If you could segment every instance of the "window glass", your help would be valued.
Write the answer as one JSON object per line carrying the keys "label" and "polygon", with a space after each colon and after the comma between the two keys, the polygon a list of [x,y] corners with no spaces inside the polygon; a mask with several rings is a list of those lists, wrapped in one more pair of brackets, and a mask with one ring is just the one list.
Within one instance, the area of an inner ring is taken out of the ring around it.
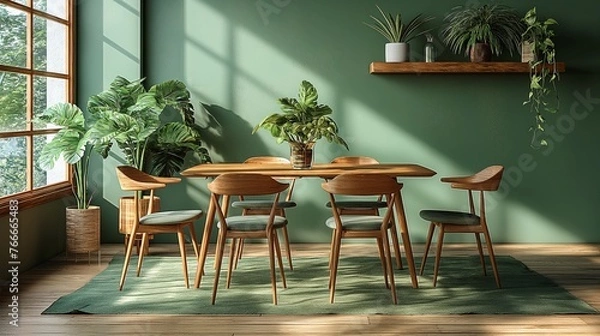
{"label": "window glass", "polygon": [[0,64],[12,66],[25,67],[27,59],[27,39],[26,18],[26,14],[20,10],[9,7],[6,5],[0,4],[0,51]]}
{"label": "window glass", "polygon": [[33,55],[34,69],[62,73],[67,73],[67,28],[64,24],[60,23],[40,17],[34,16],[34,51]]}
{"label": "window glass", "polygon": [[0,132],[22,131],[26,129],[27,92],[27,80],[28,76],[24,75],[6,72],[0,72],[0,104],[1,108],[0,119]]}
{"label": "window glass", "polygon": [[26,190],[26,165],[27,167],[26,158],[26,138],[24,137],[0,139],[0,171],[2,172],[0,175],[0,197],[16,193],[22,192]]}

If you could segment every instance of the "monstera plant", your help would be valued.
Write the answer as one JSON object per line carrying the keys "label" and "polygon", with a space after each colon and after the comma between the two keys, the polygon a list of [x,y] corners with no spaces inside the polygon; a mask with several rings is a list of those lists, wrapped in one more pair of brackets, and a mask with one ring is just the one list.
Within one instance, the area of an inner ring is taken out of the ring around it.
{"label": "monstera plant", "polygon": [[[94,122],[90,135],[95,144],[95,149],[106,159],[114,143],[122,150],[129,165],[152,174],[163,176],[171,176],[181,170],[186,155],[190,152],[197,156],[197,161],[203,163],[211,161],[208,151],[203,147],[198,125],[195,124],[193,105],[190,100],[190,94],[183,82],[176,80],[170,80],[154,85],[147,90],[143,85],[143,79],[131,81],[119,76],[110,85],[108,89],[90,98],[88,105],[88,110]],[[162,123],[161,116],[166,115],[168,110],[179,113],[179,119]]]}
{"label": "monstera plant", "polygon": [[312,164],[313,148],[317,141],[324,138],[329,142],[342,145],[348,150],[348,145],[344,139],[339,136],[337,123],[331,118],[332,110],[328,105],[318,103],[318,91],[309,81],[303,80],[299,89],[298,98],[279,98],[278,100],[282,113],[274,113],[266,117],[253,129],[253,134],[261,128],[268,130],[278,143],[289,142],[291,151],[291,161],[295,168],[310,168]]}

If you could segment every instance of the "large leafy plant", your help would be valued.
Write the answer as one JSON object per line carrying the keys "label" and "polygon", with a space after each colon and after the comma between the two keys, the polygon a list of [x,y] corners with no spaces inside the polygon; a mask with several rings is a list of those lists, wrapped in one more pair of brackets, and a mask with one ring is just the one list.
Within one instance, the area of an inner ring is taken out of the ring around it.
{"label": "large leafy plant", "polygon": [[529,105],[530,109],[534,116],[534,125],[529,128],[533,132],[532,141],[532,146],[543,145],[547,145],[547,141],[539,138],[544,132],[545,119],[542,112],[556,113],[559,108],[559,100],[556,83],[559,79],[559,74],[557,69],[555,45],[552,39],[555,34],[551,26],[558,24],[556,20],[551,18],[542,21],[538,19],[535,6],[527,12],[523,19],[527,28],[522,36],[523,42],[529,43],[531,50],[535,56],[533,60],[529,61],[530,79],[528,99],[524,103],[524,105]]}
{"label": "large leafy plant", "polygon": [[328,142],[342,145],[348,150],[347,142],[337,134],[339,130],[336,122],[331,118],[332,110],[329,106],[317,103],[318,95],[316,88],[309,82],[305,80],[301,83],[299,90],[298,98],[279,98],[278,100],[282,113],[275,113],[270,115],[265,118],[254,128],[252,134],[261,128],[268,130],[278,143],[287,142],[291,144],[307,144],[314,143],[321,138],[325,138]]}
{"label": "large leafy plant", "polygon": [[[90,135],[95,144],[95,148],[105,159],[114,143],[122,150],[129,165],[156,175],[171,176],[182,169],[187,153],[192,152],[201,163],[212,161],[208,152],[202,145],[199,126],[195,124],[194,110],[190,100],[190,94],[183,82],[176,80],[170,80],[154,85],[147,90],[143,85],[143,79],[132,81],[118,76],[105,91],[91,97],[88,104],[88,110],[94,120],[94,125],[91,129]],[[166,111],[176,111],[179,116],[178,120],[163,122],[160,116]]]}
{"label": "large leafy plant", "polygon": [[380,19],[374,16],[370,16],[375,23],[365,23],[365,24],[379,33],[387,39],[391,43],[405,42],[406,43],[417,37],[428,33],[431,29],[423,30],[422,26],[426,23],[434,19],[433,17],[424,17],[423,14],[419,14],[407,23],[403,22],[401,13],[397,13],[395,16],[390,13],[386,13],[378,6],[376,7],[381,15],[382,19]]}
{"label": "large leafy plant", "polygon": [[525,28],[519,14],[512,8],[507,6],[495,4],[485,5],[460,6],[454,7],[444,19],[445,23],[441,32],[444,41],[451,49],[454,53],[459,54],[463,53],[467,55],[471,47],[478,43],[484,43],[488,45],[494,55],[499,56],[503,51],[507,50],[512,56],[514,52],[518,52],[521,41],[521,36]]}
{"label": "large leafy plant", "polygon": [[42,114],[38,118],[39,121],[61,127],[54,137],[43,147],[39,157],[39,163],[42,168],[48,169],[52,169],[57,161],[61,158],[72,168],[73,180],[73,193],[76,203],[78,209],[86,209],[90,206],[91,196],[88,189],[88,176],[90,155],[92,150],[89,138],[89,128],[81,109],[74,104],[66,103],[60,103],[50,107]]}

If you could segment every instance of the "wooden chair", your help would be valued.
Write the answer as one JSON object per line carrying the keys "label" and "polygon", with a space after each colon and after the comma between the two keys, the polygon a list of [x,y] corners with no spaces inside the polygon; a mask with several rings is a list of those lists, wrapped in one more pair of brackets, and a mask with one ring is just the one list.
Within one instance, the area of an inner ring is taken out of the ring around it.
{"label": "wooden chair", "polygon": [[[337,206],[342,215],[347,214],[370,215],[379,215],[380,209],[384,209],[387,207],[387,203],[383,200],[382,195],[378,195],[376,198],[355,200],[340,200],[337,202]],[[335,158],[330,162],[334,164],[371,165],[380,163],[376,159],[368,156],[341,156]],[[392,238],[391,242],[394,248],[395,259],[397,269],[403,269],[402,264],[397,229],[395,225],[390,228],[390,233]],[[327,202],[326,206],[331,208],[331,202]]]}
{"label": "wooden chair", "polygon": [[[375,238],[377,242],[386,286],[391,289],[393,303],[397,305],[397,297],[388,236],[389,227],[396,226],[394,212],[396,201],[402,187],[394,178],[384,174],[366,174],[346,173],[338,176],[333,179],[322,184],[322,188],[329,193],[333,216],[326,220],[325,225],[333,230],[332,237],[333,242],[330,254],[330,276],[329,280],[330,298],[330,303],[334,302],[337,272],[342,239],[347,238]],[[385,215],[342,214],[342,210],[337,205],[336,198],[340,196],[378,196],[383,194],[386,204]]]}
{"label": "wooden chair", "polygon": [[[433,286],[437,286],[437,279],[444,237],[445,233],[471,233],[475,235],[476,241],[484,275],[486,275],[486,268],[481,241],[480,234],[484,235],[485,240],[497,287],[501,288],[500,280],[490,235],[487,224],[485,206],[484,192],[489,191],[496,191],[500,184],[504,169],[501,165],[494,165],[488,167],[473,175],[461,177],[446,177],[441,179],[442,182],[450,183],[452,188],[467,190],[468,196],[469,212],[438,210],[422,210],[419,215],[424,219],[430,222],[425,249],[420,268],[420,275],[423,274],[429,250],[435,229],[439,228],[436,251],[433,280]],[[479,215],[476,212],[473,195],[475,191],[479,191]]]}
{"label": "wooden chair", "polygon": [[[146,246],[148,242],[148,235],[152,234],[167,233],[176,233],[178,238],[185,284],[186,288],[189,288],[188,272],[186,258],[184,229],[188,227],[196,257],[198,257],[198,246],[194,227],[193,223],[202,216],[202,210],[196,210],[154,211],[152,206],[153,202],[150,202],[146,216],[140,217],[139,211],[134,211],[135,215],[134,224],[129,236],[123,268],[119,286],[119,291],[123,288],[135,241],[138,234],[142,234],[142,246]],[[158,177],[150,175],[130,166],[120,166],[116,168],[118,180],[123,191],[134,191],[134,208],[140,207],[140,198],[143,191],[150,191],[150,199],[154,198],[155,190],[163,188],[170,184],[179,182],[180,178],[170,177]],[[141,274],[141,269],[144,257],[144,253],[138,253],[137,277]]]}
{"label": "wooden chair", "polygon": [[[266,238],[268,243],[272,288],[273,304],[277,304],[276,278],[275,267],[275,254],[277,256],[283,287],[287,287],[276,230],[285,227],[288,222],[285,217],[277,215],[278,211],[277,205],[279,200],[280,194],[288,188],[288,184],[278,182],[270,176],[252,173],[229,173],[218,176],[213,182],[208,184],[208,188],[211,192],[211,201],[215,206],[218,222],[217,226],[219,230],[216,255],[216,271],[212,294],[211,304],[215,303],[226,238],[232,238],[228,267],[227,288],[230,286],[235,256],[236,244],[237,239],[254,238]],[[265,196],[274,195],[267,215],[261,214],[234,216],[228,216],[226,209],[231,197]],[[221,205],[221,197],[223,200]]]}
{"label": "wooden chair", "polygon": [[[250,199],[241,197],[239,201],[232,202],[232,208],[242,208],[242,215],[268,215],[272,205],[272,200],[258,199]],[[286,217],[286,209],[297,207],[297,203],[292,200],[292,196],[294,189],[296,178],[274,178],[289,185],[285,197],[282,201],[278,201],[276,205],[276,215]],[[291,163],[287,158],[271,156],[256,156],[245,159],[244,163],[253,164],[275,164],[290,165]],[[293,267],[287,226],[281,228],[287,259],[291,271]],[[242,254],[244,242],[242,238],[237,246],[236,259],[235,267],[237,263]]]}

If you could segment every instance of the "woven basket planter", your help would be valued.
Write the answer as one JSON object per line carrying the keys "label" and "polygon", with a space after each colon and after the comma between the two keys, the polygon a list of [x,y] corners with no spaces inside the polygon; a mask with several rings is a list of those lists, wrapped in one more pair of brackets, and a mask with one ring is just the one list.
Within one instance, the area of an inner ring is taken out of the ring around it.
{"label": "woven basket planter", "polygon": [[78,209],[74,207],[68,207],[66,210],[66,249],[68,253],[86,253],[99,251],[100,247],[100,207],[96,206],[91,206],[87,209]]}
{"label": "woven basket planter", "polygon": [[[133,196],[129,197],[124,197],[120,198],[119,205],[119,233],[127,235],[131,232],[135,221],[135,212],[134,200]],[[149,196],[144,196],[143,199],[140,199],[140,203],[139,216],[141,217],[147,214],[148,209],[150,202]],[[153,204],[153,210],[156,211],[160,210],[160,197],[154,197]]]}

